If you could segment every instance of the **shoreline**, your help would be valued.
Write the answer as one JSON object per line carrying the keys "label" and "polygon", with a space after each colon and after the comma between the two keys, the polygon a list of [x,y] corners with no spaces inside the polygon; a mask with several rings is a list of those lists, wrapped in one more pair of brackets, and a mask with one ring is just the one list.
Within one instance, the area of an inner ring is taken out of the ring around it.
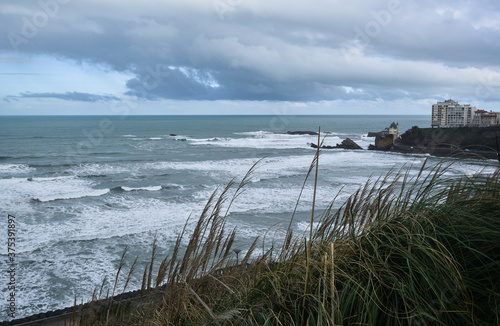
{"label": "shoreline", "polygon": [[425,147],[423,146],[414,146],[402,145],[394,144],[390,149],[386,150],[381,150],[373,149],[378,151],[398,153],[405,154],[428,154],[437,157],[465,158],[468,159],[493,160],[500,160],[500,154],[492,150],[486,150],[464,149],[447,145],[446,147],[437,145],[433,145]]}
{"label": "shoreline", "polygon": [[411,154],[428,154],[438,157],[446,157],[476,159],[491,160],[498,160],[500,163],[500,126],[480,127],[437,128],[421,128],[413,126],[398,137],[395,140],[393,134],[385,136],[377,135],[375,138],[375,146],[370,145],[369,149],[374,150],[393,152]]}

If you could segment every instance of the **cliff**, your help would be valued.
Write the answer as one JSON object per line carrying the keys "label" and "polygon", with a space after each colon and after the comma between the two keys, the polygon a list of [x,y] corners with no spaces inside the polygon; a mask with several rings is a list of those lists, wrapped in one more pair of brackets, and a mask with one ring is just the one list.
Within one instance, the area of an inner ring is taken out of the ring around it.
{"label": "cliff", "polygon": [[477,157],[482,157],[490,159],[498,159],[499,157],[497,153],[499,148],[498,141],[500,141],[500,126],[486,127],[437,128],[419,128],[414,126],[400,136],[390,151],[409,153],[427,153],[437,156]]}
{"label": "cliff", "polygon": [[384,135],[377,135],[375,141],[375,146],[370,145],[369,149],[372,149],[386,151],[392,148],[394,144],[394,136],[392,135],[382,136]]}

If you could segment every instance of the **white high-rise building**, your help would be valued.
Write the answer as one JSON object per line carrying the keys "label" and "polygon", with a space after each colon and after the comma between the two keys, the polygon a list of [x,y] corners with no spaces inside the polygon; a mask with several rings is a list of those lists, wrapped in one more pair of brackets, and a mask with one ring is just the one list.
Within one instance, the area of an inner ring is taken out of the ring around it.
{"label": "white high-rise building", "polygon": [[469,104],[462,105],[455,101],[450,99],[443,102],[439,102],[432,105],[432,118],[431,127],[459,127],[466,126],[471,124],[473,119],[473,114],[477,109]]}

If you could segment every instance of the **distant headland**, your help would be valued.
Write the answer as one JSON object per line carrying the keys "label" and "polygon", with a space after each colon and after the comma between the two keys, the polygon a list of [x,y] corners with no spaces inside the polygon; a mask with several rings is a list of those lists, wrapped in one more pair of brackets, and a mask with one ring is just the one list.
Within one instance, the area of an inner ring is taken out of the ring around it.
{"label": "distant headland", "polygon": [[370,145],[369,149],[389,151],[404,153],[426,153],[436,156],[447,156],[492,159],[500,159],[500,147],[499,143],[500,131],[500,112],[480,110],[468,104],[463,105],[449,98],[449,100],[432,105],[432,113],[431,128],[420,128],[415,126],[398,136],[397,124],[393,123],[385,132],[375,133],[369,133],[369,136],[375,136],[375,145]]}
{"label": "distant headland", "polygon": [[[449,156],[465,158],[486,159],[500,159],[500,112],[481,110],[468,104],[463,105],[451,99],[432,105],[432,111],[431,128],[421,128],[414,126],[400,135],[398,122],[392,122],[389,127],[381,131],[368,131],[367,137],[375,137],[375,144],[371,144],[367,149],[374,150],[418,154],[429,154],[434,156],[445,157]],[[334,146],[320,146],[324,149],[362,149],[349,138]],[[317,135],[317,133],[300,131],[294,132],[289,131],[288,134],[300,134]],[[316,148],[319,146],[313,143],[311,147]]]}
{"label": "distant headland", "polygon": [[436,156],[444,157],[448,156],[474,158],[499,159],[499,148],[500,126],[482,127],[433,128],[420,128],[415,126],[405,132],[398,138],[394,140],[392,135],[384,136],[377,136],[375,139],[375,146],[371,145],[369,149],[380,150],[403,153],[427,153]]}

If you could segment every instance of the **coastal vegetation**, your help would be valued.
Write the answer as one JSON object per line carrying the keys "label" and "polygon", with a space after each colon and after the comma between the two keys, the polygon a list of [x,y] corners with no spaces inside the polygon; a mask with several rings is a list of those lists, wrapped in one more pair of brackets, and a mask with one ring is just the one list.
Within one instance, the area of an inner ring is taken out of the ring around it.
{"label": "coastal vegetation", "polygon": [[[233,203],[244,190],[256,167],[252,167],[240,182],[232,182],[209,198],[192,234],[188,235],[186,229],[180,234],[171,255],[159,261],[156,253],[156,238],[153,243],[150,263],[143,269],[135,263],[125,267],[125,252],[111,289],[102,286],[96,290],[92,301],[83,310],[75,304],[74,324],[83,325],[500,325],[500,189],[499,170],[450,179],[446,173],[453,161],[444,160],[439,164],[431,167],[424,163],[415,175],[408,168],[369,181],[339,206],[335,203],[336,193],[329,208],[317,214],[312,200],[310,228],[305,234],[296,234],[291,227],[294,216],[290,217],[284,240],[266,240],[259,238],[235,260],[234,243],[239,230],[227,228],[227,219]],[[125,301],[118,293],[125,293],[131,276],[135,271],[144,275],[139,298]],[[318,174],[319,150],[307,174],[312,179]],[[188,237],[187,246],[182,245],[184,237]]]}

